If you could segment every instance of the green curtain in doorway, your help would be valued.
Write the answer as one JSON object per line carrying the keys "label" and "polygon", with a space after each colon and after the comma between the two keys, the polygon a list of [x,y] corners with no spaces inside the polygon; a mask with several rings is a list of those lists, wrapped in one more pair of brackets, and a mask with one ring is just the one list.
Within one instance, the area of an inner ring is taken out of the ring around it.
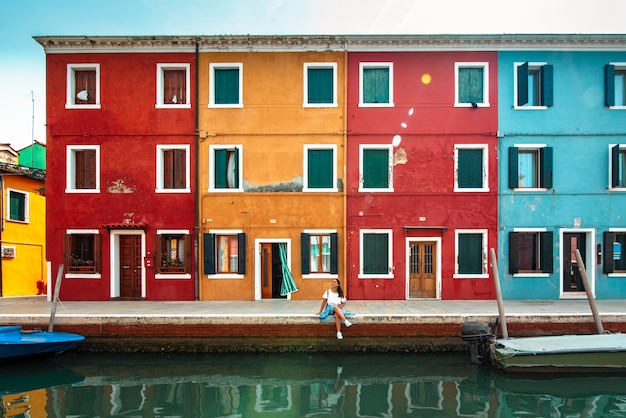
{"label": "green curtain in doorway", "polygon": [[291,273],[289,269],[287,255],[287,243],[279,243],[279,253],[280,257],[283,276],[280,295],[284,296],[299,290],[298,289],[294,281]]}

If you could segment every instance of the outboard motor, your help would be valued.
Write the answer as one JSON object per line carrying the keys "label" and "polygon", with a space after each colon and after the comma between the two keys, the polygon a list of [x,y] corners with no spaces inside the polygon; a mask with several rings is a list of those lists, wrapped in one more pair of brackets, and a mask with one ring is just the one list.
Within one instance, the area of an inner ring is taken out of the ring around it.
{"label": "outboard motor", "polygon": [[490,324],[475,322],[467,322],[462,325],[462,333],[461,338],[469,344],[470,350],[471,362],[479,364],[484,363],[488,363],[490,358],[490,346],[492,341],[495,336],[491,330]]}

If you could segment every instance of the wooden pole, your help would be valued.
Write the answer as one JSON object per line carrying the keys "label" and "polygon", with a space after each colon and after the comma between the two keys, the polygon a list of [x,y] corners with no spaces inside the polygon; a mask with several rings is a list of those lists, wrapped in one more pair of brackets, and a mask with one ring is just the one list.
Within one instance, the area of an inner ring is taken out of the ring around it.
{"label": "wooden pole", "polygon": [[494,280],[495,287],[496,291],[497,302],[501,327],[502,335],[504,339],[509,339],[506,319],[503,306],[502,294],[500,286],[498,269],[496,256],[494,248],[490,248],[490,253],[492,261],[492,269]]}
{"label": "wooden pole", "polygon": [[50,319],[49,323],[48,332],[52,332],[53,330],[54,322],[56,311],[61,285],[63,269],[64,265],[60,264],[58,270],[54,293],[53,302]]}
{"label": "wooden pole", "polygon": [[575,249],[575,254],[578,266],[587,297],[595,322],[597,329],[599,335],[604,333],[602,322],[598,313],[597,307],[595,303],[595,299],[593,296],[586,272],[585,266],[580,253],[579,249]]}

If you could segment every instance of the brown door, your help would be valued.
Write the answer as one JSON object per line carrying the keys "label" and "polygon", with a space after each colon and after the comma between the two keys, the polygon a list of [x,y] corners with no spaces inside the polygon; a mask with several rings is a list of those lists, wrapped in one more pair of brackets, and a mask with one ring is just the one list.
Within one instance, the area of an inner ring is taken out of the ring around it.
{"label": "brown door", "polygon": [[120,271],[121,289],[120,297],[125,298],[140,298],[142,294],[141,290],[142,263],[141,265],[141,236],[137,235],[120,235]]}
{"label": "brown door", "polygon": [[409,269],[409,298],[436,298],[436,278],[437,274],[436,257],[436,242],[410,242]]}
{"label": "brown door", "polygon": [[564,233],[563,240],[564,240],[563,257],[563,292],[578,292],[585,291],[575,254],[575,250],[578,249],[586,269],[587,269],[585,256],[586,252],[586,233]]}
{"label": "brown door", "polygon": [[272,297],[272,244],[267,243],[263,243],[261,246],[261,279],[262,295],[262,299],[271,299]]}

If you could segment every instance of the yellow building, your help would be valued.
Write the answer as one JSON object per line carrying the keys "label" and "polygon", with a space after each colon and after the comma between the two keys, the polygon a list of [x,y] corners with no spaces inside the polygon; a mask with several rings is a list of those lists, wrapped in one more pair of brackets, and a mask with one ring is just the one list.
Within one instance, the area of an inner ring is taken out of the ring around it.
{"label": "yellow building", "polygon": [[200,43],[198,61],[198,184],[199,252],[200,258],[199,296],[201,300],[258,300],[284,297],[303,300],[320,299],[324,289],[330,287],[331,278],[339,278],[344,287],[345,196],[343,187],[345,180],[345,84],[347,55],[332,36],[314,37],[283,37],[258,39],[245,37],[206,38]]}
{"label": "yellow building", "polygon": [[0,161],[0,181],[2,193],[2,222],[1,238],[2,258],[0,272],[2,297],[44,294],[47,272],[46,266],[45,231],[46,202],[44,194],[45,171],[15,164]]}

